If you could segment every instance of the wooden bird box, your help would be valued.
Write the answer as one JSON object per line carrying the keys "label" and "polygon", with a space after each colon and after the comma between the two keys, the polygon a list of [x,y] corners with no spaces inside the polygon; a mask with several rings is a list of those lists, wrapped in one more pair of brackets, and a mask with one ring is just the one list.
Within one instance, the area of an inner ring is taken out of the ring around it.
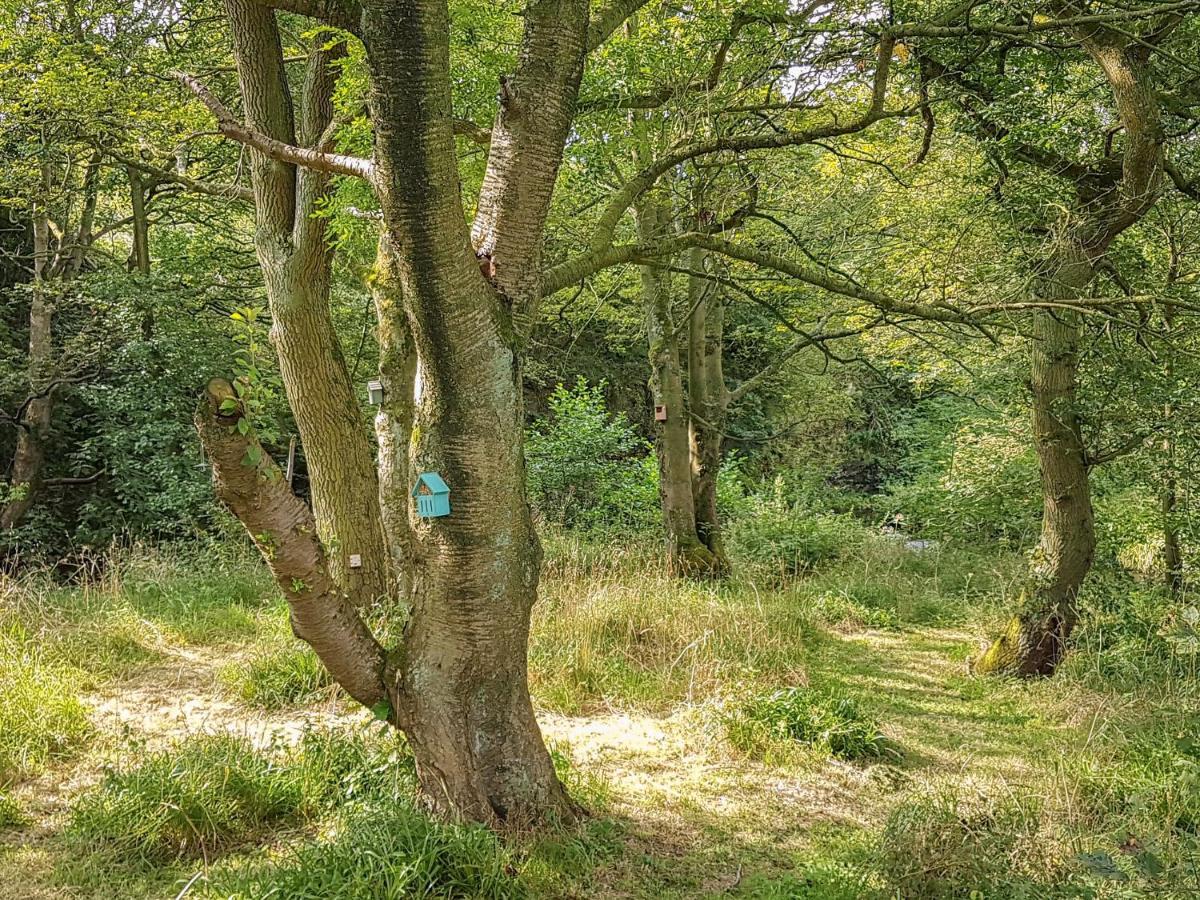
{"label": "wooden bird box", "polygon": [[654,410],[655,414],[655,421],[662,422],[667,421],[667,407],[664,405],[656,405]]}
{"label": "wooden bird box", "polygon": [[429,518],[445,516],[451,513],[449,497],[450,489],[438,473],[424,473],[419,476],[412,490],[412,495],[417,501],[417,512],[420,517]]}
{"label": "wooden bird box", "polygon": [[367,384],[368,398],[370,403],[377,406],[382,404],[383,400],[383,383],[379,380],[369,380]]}

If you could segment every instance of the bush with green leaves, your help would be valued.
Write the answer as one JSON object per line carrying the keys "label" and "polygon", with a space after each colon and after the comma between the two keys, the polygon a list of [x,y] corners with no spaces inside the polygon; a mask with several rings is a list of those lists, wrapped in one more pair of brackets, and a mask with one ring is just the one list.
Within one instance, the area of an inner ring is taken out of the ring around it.
{"label": "bush with green leaves", "polygon": [[529,488],[532,504],[546,521],[569,527],[636,529],[651,526],[658,518],[657,470],[647,448],[623,414],[609,415],[605,404],[602,384],[590,386],[581,378],[572,389],[560,384],[549,399],[550,417],[534,426],[527,436],[526,453]]}
{"label": "bush with green leaves", "polygon": [[944,398],[920,404],[896,430],[907,451],[900,472],[888,485],[893,513],[900,518],[905,529],[939,539],[969,543],[985,535],[1017,546],[1036,536],[1040,527],[1041,499],[1037,462],[1024,409],[985,411],[958,398]]}
{"label": "bush with green leaves", "polygon": [[765,492],[751,498],[747,508],[728,527],[730,547],[737,560],[748,565],[763,577],[787,578],[802,574],[853,549],[862,541],[862,527],[848,517],[815,511],[805,506],[789,504],[783,498],[777,484]]}
{"label": "bush with green leaves", "polygon": [[727,739],[734,748],[753,757],[769,757],[775,748],[801,744],[845,760],[896,758],[900,752],[880,731],[875,719],[852,697],[810,688],[792,687],[742,700],[724,713],[723,724]]}

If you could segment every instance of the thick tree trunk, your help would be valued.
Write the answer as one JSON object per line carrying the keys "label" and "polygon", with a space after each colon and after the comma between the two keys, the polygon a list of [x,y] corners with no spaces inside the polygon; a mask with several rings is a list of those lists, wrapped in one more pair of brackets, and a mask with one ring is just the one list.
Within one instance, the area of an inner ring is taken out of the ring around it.
{"label": "thick tree trunk", "polygon": [[[717,573],[721,567],[719,559],[698,535],[689,443],[689,417],[682,377],[679,328],[675,325],[672,306],[673,278],[664,264],[645,264],[640,267],[650,373],[649,386],[655,408],[655,451],[659,466],[659,494],[667,546],[668,569],[672,574],[684,577]],[[651,199],[637,205],[636,216],[640,242],[646,244],[662,241],[670,226],[670,211]]]}
{"label": "thick tree trunk", "polygon": [[[1079,312],[1050,308],[1034,312],[1031,347],[1032,430],[1040,468],[1044,505],[1041,537],[1032,559],[1028,579],[1019,608],[1003,633],[975,663],[977,673],[1044,676],[1053,674],[1066,649],[1066,643],[1077,621],[1076,598],[1095,556],[1095,530],[1088,478],[1089,461],[1082,436],[1076,397],[1081,326]],[[1052,300],[1078,297],[1092,278],[1092,266],[1081,249],[1074,247],[1060,248],[1046,277],[1040,281],[1042,299]]]}
{"label": "thick tree trunk", "polygon": [[[505,85],[476,227],[482,254],[492,257],[492,273],[482,274],[464,219],[455,154],[449,71],[448,10],[443,3],[363,3],[376,141],[376,182],[403,298],[403,313],[420,361],[410,460],[413,472],[438,472],[451,488],[451,514],[436,518],[411,518],[411,611],[397,673],[398,721],[410,738],[423,794],[435,811],[495,825],[572,818],[576,811],[556,774],[536,721],[528,690],[526,653],[531,609],[536,599],[541,553],[525,494],[522,391],[516,318],[536,300],[541,229],[582,66],[586,15],[579,3],[536,3],[526,9],[526,35],[519,75]],[[506,190],[525,156],[538,190]],[[403,381],[401,357],[383,363],[386,379]],[[386,325],[400,312],[387,307]]]}
{"label": "thick tree trunk", "polygon": [[[272,318],[271,339],[278,356],[283,383],[300,435],[308,471],[315,521],[334,581],[359,603],[371,603],[390,595],[392,557],[385,544],[375,463],[362,410],[332,323],[330,311],[330,273],[332,257],[319,204],[327,190],[328,175],[291,166],[251,152],[256,214],[255,246],[265,282]],[[273,139],[309,147],[319,143],[332,117],[333,57],[343,51],[340,46],[312,51],[298,108],[292,103],[274,11],[251,0],[226,0],[248,124]]]}
{"label": "thick tree trunk", "polygon": [[[730,394],[725,385],[722,361],[723,345],[724,305],[720,292],[704,279],[694,275],[689,278],[688,366],[689,424],[692,487],[696,535],[715,557],[715,570],[725,572],[728,567],[717,507],[717,481],[722,459],[722,446]],[[703,272],[706,252],[697,248],[692,250],[688,268],[693,272]]]}

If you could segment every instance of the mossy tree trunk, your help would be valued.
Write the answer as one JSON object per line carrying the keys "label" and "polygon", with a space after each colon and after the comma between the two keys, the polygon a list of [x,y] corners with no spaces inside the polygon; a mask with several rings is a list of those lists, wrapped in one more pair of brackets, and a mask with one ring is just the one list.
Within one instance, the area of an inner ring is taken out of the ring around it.
{"label": "mossy tree trunk", "polygon": [[[674,279],[666,263],[655,262],[641,265],[641,283],[650,375],[649,388],[655,410],[655,449],[659,470],[659,492],[667,549],[668,570],[674,575],[687,576],[715,574],[722,569],[722,561],[699,536],[689,436],[690,413],[684,388],[681,355],[682,329],[675,319],[673,290]],[[636,206],[635,211],[640,243],[647,244],[661,243],[671,231],[673,221],[669,207],[656,198],[648,198]]]}
{"label": "mossy tree trunk", "polygon": [[[1089,487],[1089,458],[1083,439],[1077,399],[1079,350],[1082,328],[1078,311],[1049,308],[1034,312],[1030,351],[1030,381],[1033,437],[1040,468],[1043,499],[1042,534],[1033,555],[1022,599],[1006,630],[976,662],[976,672],[1025,675],[1052,675],[1062,656],[1077,619],[1076,598],[1095,556],[1095,527]],[[1040,281],[1040,296],[1044,301],[1078,296],[1091,280],[1092,267],[1080,249],[1064,248],[1057,253],[1048,273]]]}
{"label": "mossy tree trunk", "polygon": [[1149,75],[1147,47],[1124,32],[1104,27],[1085,27],[1075,33],[1107,81],[1124,134],[1122,152],[1093,170],[1073,162],[1064,166],[1056,155],[1023,150],[1027,160],[1073,176],[1077,203],[1053,228],[1046,265],[1035,281],[1040,308],[1033,314],[1030,351],[1033,436],[1040,466],[1043,500],[1042,534],[1031,560],[1027,583],[1017,610],[1000,637],[976,660],[974,669],[981,674],[1053,675],[1064,654],[1078,618],[1076,599],[1095,555],[1095,529],[1088,481],[1089,467],[1096,462],[1084,445],[1078,404],[1079,346],[1083,331],[1080,313],[1062,303],[1084,296],[1103,257],[1115,238],[1146,215],[1158,198],[1163,171],[1163,140],[1158,97]]}
{"label": "mossy tree trunk", "polygon": [[[319,206],[328,191],[329,174],[273,159],[261,152],[250,151],[256,216],[255,246],[266,286],[272,322],[270,339],[278,355],[284,386],[298,428],[308,472],[315,520],[335,582],[359,603],[370,603],[388,595],[392,560],[385,544],[379,504],[379,487],[365,418],[332,323],[330,301],[332,252]],[[298,103],[293,103],[274,11],[254,0],[226,0],[247,125],[274,140],[306,147],[319,147],[332,118],[333,62],[345,51],[342,44],[318,46],[311,51]],[[362,565],[351,568],[351,556]]]}
{"label": "mossy tree trunk", "polygon": [[[697,536],[713,555],[717,571],[723,572],[729,569],[717,505],[717,482],[722,460],[722,450],[730,397],[723,374],[724,299],[719,287],[697,274],[689,275],[688,367],[689,436],[695,529]],[[704,273],[708,255],[703,249],[695,248],[689,252],[688,270],[693,273]]]}

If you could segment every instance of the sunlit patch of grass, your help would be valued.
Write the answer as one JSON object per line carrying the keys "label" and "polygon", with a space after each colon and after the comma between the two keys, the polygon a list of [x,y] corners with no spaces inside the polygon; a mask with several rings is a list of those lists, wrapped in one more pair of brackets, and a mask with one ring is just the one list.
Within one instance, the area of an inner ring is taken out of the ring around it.
{"label": "sunlit patch of grass", "polygon": [[86,709],[77,696],[78,673],[47,661],[35,645],[0,638],[0,785],[40,772],[50,763],[67,758],[77,751],[92,732]]}
{"label": "sunlit patch of grass", "polygon": [[292,647],[263,649],[247,660],[229,665],[221,670],[220,677],[228,689],[236,696],[248,703],[267,709],[277,709],[312,703],[335,694],[335,685],[327,670],[310,648],[297,643]]}
{"label": "sunlit patch of grass", "polygon": [[785,754],[799,744],[844,760],[900,758],[900,750],[883,735],[873,717],[854,698],[809,688],[794,687],[749,697],[730,705],[721,718],[727,740],[739,751],[755,758],[768,759],[780,753]]}

